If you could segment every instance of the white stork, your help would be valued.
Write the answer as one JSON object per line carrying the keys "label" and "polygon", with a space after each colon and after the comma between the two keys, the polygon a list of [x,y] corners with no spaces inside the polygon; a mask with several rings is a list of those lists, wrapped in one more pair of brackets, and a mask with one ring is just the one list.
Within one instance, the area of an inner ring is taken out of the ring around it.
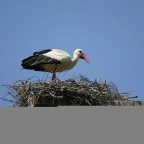
{"label": "white stork", "polygon": [[90,63],[90,60],[88,58],[81,49],[76,49],[74,52],[73,58],[71,58],[69,54],[66,52],[62,50],[54,49],[45,49],[47,50],[37,51],[39,52],[34,52],[33,55],[23,60],[22,59],[22,64],[21,64],[23,68],[27,69],[31,69],[37,71],[44,71],[53,73],[52,78],[52,80],[56,80],[56,72],[60,72],[69,70],[73,68],[77,63],[79,59],[79,58],[83,59],[88,63]]}

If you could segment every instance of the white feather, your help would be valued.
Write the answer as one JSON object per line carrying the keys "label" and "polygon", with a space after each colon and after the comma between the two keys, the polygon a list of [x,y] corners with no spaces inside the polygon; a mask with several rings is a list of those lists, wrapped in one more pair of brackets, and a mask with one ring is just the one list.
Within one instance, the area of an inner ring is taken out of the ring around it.
{"label": "white feather", "polygon": [[53,51],[48,52],[42,55],[44,55],[45,56],[53,58],[51,59],[56,59],[62,61],[68,60],[67,61],[71,60],[71,56],[66,52],[62,50],[54,49],[51,50]]}

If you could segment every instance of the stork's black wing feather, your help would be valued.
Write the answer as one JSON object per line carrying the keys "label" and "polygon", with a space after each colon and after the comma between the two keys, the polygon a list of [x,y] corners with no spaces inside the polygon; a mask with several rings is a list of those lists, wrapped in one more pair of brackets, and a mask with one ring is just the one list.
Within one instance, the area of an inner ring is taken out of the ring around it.
{"label": "stork's black wing feather", "polygon": [[50,49],[46,49],[41,51],[35,52],[34,51],[33,55],[39,55],[44,54],[53,50]]}
{"label": "stork's black wing feather", "polygon": [[[21,66],[26,69],[32,69],[36,71],[45,71],[44,66],[43,68],[44,64],[60,64],[61,62],[60,60],[54,59],[50,57],[42,55],[42,54],[46,53],[46,50],[42,51],[41,51],[34,54],[34,55],[27,58],[23,60],[22,59],[22,63]],[[48,53],[48,50],[47,51]]]}
{"label": "stork's black wing feather", "polygon": [[[37,63],[36,65],[37,60],[35,59],[38,59],[34,56],[31,56],[27,58],[23,60],[22,59],[22,63],[21,66],[25,69],[31,69],[37,71],[44,71],[44,68],[42,67],[43,66]],[[35,64],[34,65],[34,63],[35,63]]]}

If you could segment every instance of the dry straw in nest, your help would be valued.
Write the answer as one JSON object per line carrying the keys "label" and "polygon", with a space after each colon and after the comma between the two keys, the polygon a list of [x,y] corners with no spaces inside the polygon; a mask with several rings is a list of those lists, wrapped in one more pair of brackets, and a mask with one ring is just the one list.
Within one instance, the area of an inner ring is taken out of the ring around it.
{"label": "dry straw in nest", "polygon": [[116,102],[122,103],[125,99],[123,94],[119,93],[117,88],[116,87],[113,83],[107,83],[105,82],[103,83],[95,81],[91,81],[85,76],[80,76],[76,78],[73,78],[63,81],[58,80],[55,82],[50,81],[46,82],[39,80],[27,79],[29,80],[19,80],[15,82],[15,83],[11,85],[7,85],[7,86],[9,93],[13,100],[13,106],[22,107],[32,106],[36,107],[40,107],[47,106],[47,107],[54,106],[100,106],[115,105]]}

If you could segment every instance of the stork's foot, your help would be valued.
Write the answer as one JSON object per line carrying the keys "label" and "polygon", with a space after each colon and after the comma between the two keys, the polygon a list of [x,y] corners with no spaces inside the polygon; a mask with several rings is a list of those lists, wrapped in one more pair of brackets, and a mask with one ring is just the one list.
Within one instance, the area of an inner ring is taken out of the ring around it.
{"label": "stork's foot", "polygon": [[56,73],[54,72],[52,76],[52,81],[56,81]]}

